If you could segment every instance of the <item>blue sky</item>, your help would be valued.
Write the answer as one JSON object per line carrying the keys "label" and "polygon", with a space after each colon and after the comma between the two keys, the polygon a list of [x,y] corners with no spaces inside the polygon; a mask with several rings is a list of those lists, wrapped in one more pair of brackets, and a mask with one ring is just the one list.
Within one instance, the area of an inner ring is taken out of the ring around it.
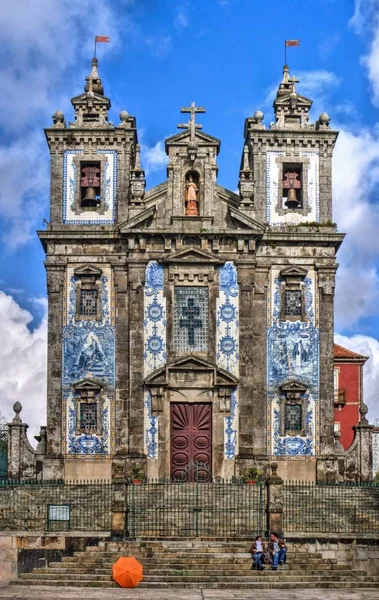
{"label": "blue sky", "polygon": [[67,120],[72,119],[70,98],[82,92],[85,75],[89,74],[94,35],[110,35],[111,44],[98,44],[99,68],[106,92],[112,102],[110,119],[117,123],[120,110],[125,109],[136,117],[142,150],[142,160],[148,174],[148,188],[165,179],[164,139],[176,132],[176,124],[184,120],[179,108],[194,101],[208,110],[200,119],[205,131],[221,139],[219,162],[219,183],[235,191],[243,139],[244,119],[260,107],[264,112],[267,126],[272,119],[272,98],[282,74],[285,39],[300,39],[301,47],[288,49],[288,62],[292,73],[300,77],[299,92],[314,99],[313,121],[323,109],[332,117],[332,126],[341,129],[334,165],[334,219],[347,236],[338,257],[340,264],[336,297],[336,330],[338,341],[370,356],[366,380],[367,397],[376,417],[375,394],[379,379],[379,286],[378,267],[379,245],[379,202],[379,0],[118,0],[37,0],[15,0],[2,6],[0,17],[2,40],[0,52],[0,79],[2,94],[0,109],[0,280],[1,339],[5,340],[0,356],[10,375],[0,383],[0,410],[30,393],[30,378],[42,416],[46,328],[46,290],[43,253],[34,230],[44,227],[41,219],[49,219],[49,156],[43,132],[56,109],[63,110]]}

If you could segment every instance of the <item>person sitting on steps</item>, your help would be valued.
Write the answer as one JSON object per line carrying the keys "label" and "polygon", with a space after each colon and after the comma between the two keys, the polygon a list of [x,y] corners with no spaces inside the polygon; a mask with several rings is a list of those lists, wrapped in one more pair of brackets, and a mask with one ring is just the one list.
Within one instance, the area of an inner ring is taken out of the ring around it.
{"label": "person sitting on steps", "polygon": [[286,546],[283,538],[279,539],[278,535],[273,531],[270,536],[269,549],[272,559],[272,570],[276,571],[279,564],[283,564],[286,559]]}
{"label": "person sitting on steps", "polygon": [[254,541],[252,545],[251,549],[253,560],[253,564],[251,568],[253,569],[262,570],[265,568],[262,564],[263,554],[265,550],[263,542],[261,536],[257,536]]}

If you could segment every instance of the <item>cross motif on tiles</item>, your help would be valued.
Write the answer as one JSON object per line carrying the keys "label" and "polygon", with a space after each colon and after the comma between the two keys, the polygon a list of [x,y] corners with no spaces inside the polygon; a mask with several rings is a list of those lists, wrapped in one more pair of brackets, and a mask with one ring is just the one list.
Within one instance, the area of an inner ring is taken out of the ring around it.
{"label": "cross motif on tiles", "polygon": [[195,343],[195,332],[196,328],[202,328],[203,324],[202,320],[197,318],[200,314],[200,309],[197,305],[196,307],[194,298],[188,298],[187,302],[187,306],[182,307],[182,316],[186,318],[180,319],[180,328],[186,328],[188,332],[188,344],[194,347]]}

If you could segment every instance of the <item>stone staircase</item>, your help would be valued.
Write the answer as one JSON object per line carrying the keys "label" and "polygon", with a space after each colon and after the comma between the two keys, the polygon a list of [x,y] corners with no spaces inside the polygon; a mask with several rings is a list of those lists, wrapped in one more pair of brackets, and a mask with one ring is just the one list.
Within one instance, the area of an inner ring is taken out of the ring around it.
{"label": "stone staircase", "polygon": [[379,588],[379,577],[368,576],[365,571],[352,570],[350,564],[337,564],[336,560],[322,558],[321,554],[310,553],[305,544],[291,545],[287,562],[275,572],[268,565],[262,573],[251,569],[250,542],[232,540],[203,541],[198,540],[148,540],[117,542],[100,542],[98,546],[87,547],[86,551],[63,557],[62,562],[52,562],[47,567],[34,569],[32,573],[22,574],[20,578],[11,582],[18,585],[36,585],[66,587],[119,587],[112,580],[112,565],[121,556],[134,556],[144,565],[144,580],[139,584],[139,588],[218,588],[271,589],[322,588]]}

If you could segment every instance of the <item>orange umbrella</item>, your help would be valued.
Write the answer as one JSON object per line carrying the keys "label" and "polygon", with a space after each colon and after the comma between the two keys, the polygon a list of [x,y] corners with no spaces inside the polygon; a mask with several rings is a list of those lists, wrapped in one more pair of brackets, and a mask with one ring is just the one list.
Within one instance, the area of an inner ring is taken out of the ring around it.
{"label": "orange umbrella", "polygon": [[136,587],[143,577],[143,568],[141,564],[133,557],[120,557],[117,561],[112,567],[113,573],[113,579],[122,587]]}

